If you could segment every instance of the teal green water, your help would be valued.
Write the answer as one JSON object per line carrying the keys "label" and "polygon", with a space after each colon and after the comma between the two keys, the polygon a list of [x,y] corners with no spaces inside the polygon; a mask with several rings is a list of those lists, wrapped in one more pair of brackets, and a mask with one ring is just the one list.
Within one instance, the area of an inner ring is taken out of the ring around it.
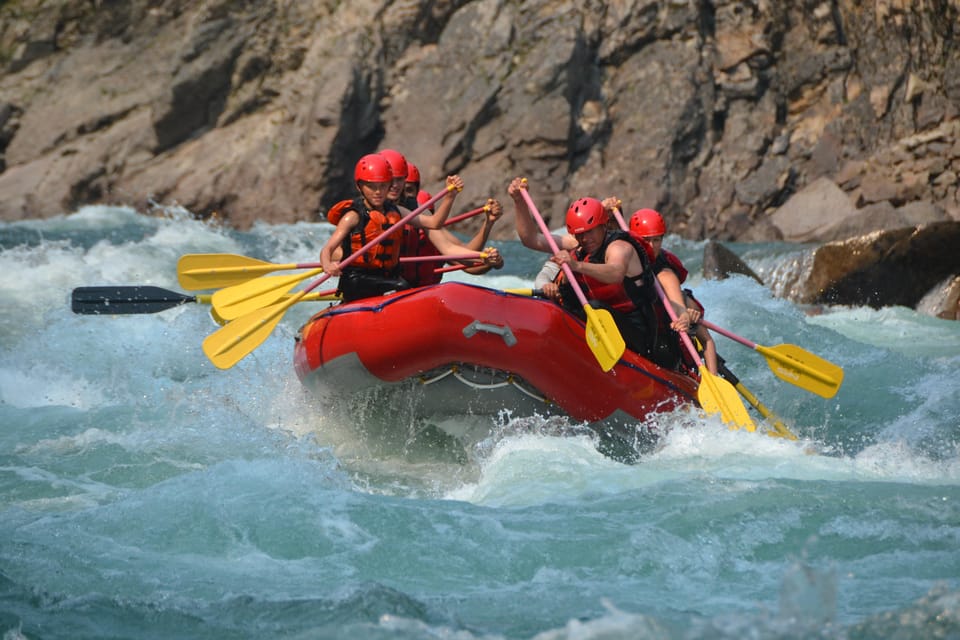
{"label": "teal green water", "polygon": [[[100,284],[150,284],[177,290],[175,260],[186,252],[234,252],[278,262],[313,261],[330,228],[325,225],[262,226],[249,233],[225,232],[180,217],[146,218],[124,209],[90,208],[62,219],[0,225],[0,558],[0,631],[4,638],[558,638],[960,638],[960,326],[902,309],[833,309],[813,317],[747,279],[693,283],[714,322],[764,345],[796,343],[844,367],[847,377],[838,395],[827,401],[776,379],[758,354],[718,337],[720,350],[744,382],[802,437],[798,443],[725,429],[719,422],[684,412],[655,418],[670,431],[659,449],[630,467],[602,457],[588,438],[560,420],[497,418],[489,438],[457,457],[395,410],[397,438],[383,438],[383,426],[346,418],[305,394],[291,368],[292,335],[316,307],[297,304],[266,343],[230,371],[219,371],[206,360],[199,343],[216,328],[203,306],[190,305],[158,314],[121,317],[77,316],[68,311],[73,287]],[[488,282],[495,287],[529,286],[540,260],[513,243],[501,243],[509,265]],[[787,249],[760,245],[739,248],[764,274],[774,272]],[[702,246],[673,239],[680,255],[695,267]]]}

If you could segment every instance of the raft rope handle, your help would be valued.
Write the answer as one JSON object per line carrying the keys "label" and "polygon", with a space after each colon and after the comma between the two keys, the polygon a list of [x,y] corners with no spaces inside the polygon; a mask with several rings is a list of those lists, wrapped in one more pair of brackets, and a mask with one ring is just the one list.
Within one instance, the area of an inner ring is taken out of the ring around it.
{"label": "raft rope handle", "polygon": [[452,374],[460,382],[469,387],[476,389],[493,389],[511,385],[524,394],[545,404],[553,404],[550,400],[543,396],[532,392],[520,384],[512,374],[508,376],[505,381],[492,383],[480,383],[469,380],[460,373],[459,367],[454,365],[449,369],[440,373],[433,377],[428,379],[421,376],[419,380],[421,384],[428,385],[436,382]]}

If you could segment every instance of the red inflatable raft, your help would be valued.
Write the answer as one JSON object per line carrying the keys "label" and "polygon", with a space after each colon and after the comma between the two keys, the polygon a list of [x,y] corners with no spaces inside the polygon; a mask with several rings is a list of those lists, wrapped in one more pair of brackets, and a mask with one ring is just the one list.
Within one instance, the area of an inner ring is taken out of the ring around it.
{"label": "red inflatable raft", "polygon": [[414,390],[415,399],[403,406],[424,416],[477,414],[494,416],[508,410],[513,416],[561,414],[588,424],[602,435],[612,426],[620,440],[650,442],[650,426],[640,426],[652,413],[671,410],[685,403],[696,403],[697,379],[664,369],[628,350],[609,372],[602,371],[586,342],[584,323],[550,301],[457,282],[451,282],[330,307],[314,316],[300,329],[295,348],[295,367],[302,384],[321,397],[341,397],[373,388],[404,386]]}

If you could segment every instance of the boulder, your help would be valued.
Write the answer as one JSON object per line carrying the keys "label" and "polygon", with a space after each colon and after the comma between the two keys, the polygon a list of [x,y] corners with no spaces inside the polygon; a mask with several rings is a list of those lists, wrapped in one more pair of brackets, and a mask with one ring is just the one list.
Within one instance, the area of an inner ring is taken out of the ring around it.
{"label": "boulder", "polygon": [[960,276],[951,276],[933,288],[920,302],[917,306],[917,311],[948,320],[960,320]]}
{"label": "boulder", "polygon": [[960,222],[946,221],[888,231],[879,231],[847,240],[831,242],[810,251],[791,267],[792,275],[783,284],[779,293],[796,302],[804,304],[867,305],[877,308],[892,305],[915,307],[924,296],[946,278],[960,275]]}
{"label": "boulder", "polygon": [[895,229],[951,219],[943,208],[928,200],[915,200],[900,206],[894,206],[890,200],[879,200],[858,208],[843,190],[827,178],[820,178],[792,197],[771,216],[771,221],[781,234],[784,240],[794,242],[827,242],[855,237],[879,230]]}
{"label": "boulder", "polygon": [[934,222],[945,221],[950,219],[943,209],[929,201],[915,201],[896,208],[888,201],[882,201],[856,210],[854,214],[821,231],[818,237],[825,241],[840,240],[866,234],[874,231],[922,225]]}
{"label": "boulder", "polygon": [[764,284],[761,278],[741,259],[733,252],[719,242],[710,241],[704,246],[703,259],[703,278],[720,280],[725,279],[732,274],[742,274],[752,278],[762,285]]}
{"label": "boulder", "polygon": [[795,194],[771,216],[772,223],[780,232],[784,240],[790,242],[816,242],[830,234],[830,229],[842,223],[847,219],[856,215],[856,208],[846,193],[829,178],[823,177],[814,181]]}

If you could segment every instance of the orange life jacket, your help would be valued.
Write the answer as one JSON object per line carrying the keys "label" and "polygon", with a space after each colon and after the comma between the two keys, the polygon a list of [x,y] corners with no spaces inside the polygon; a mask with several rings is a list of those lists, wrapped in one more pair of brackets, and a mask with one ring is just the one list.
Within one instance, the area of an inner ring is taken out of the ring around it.
{"label": "orange life jacket", "polygon": [[[368,209],[362,197],[339,202],[328,211],[327,220],[335,226],[346,212],[353,210],[359,215],[360,221],[343,240],[342,249],[344,258],[355,253],[403,218],[393,203],[385,202],[384,211]],[[403,233],[403,228],[396,230],[377,244],[366,251],[363,255],[353,262],[347,267],[388,272],[394,272],[398,266]]]}

